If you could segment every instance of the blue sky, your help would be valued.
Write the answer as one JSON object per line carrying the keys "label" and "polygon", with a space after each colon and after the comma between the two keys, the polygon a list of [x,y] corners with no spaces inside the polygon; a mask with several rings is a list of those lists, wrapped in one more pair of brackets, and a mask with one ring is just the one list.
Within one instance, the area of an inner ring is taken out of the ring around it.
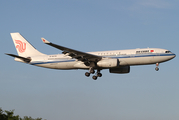
{"label": "blue sky", "polygon": [[0,107],[4,110],[10,110],[15,109],[15,113],[22,117],[26,115],[34,118],[39,117],[49,120],[56,120],[58,119],[67,120],[71,119],[76,120],[107,120],[111,119],[116,120],[152,120],[178,120],[179,116],[179,92],[178,57],[168,62],[160,64],[160,69],[157,73],[154,69],[156,65],[136,66],[131,67],[131,73],[123,75],[117,74],[110,74],[107,69],[102,71],[103,77],[95,81],[84,76],[85,70],[71,70],[67,71],[47,69],[28,65],[14,61],[11,57],[4,55],[4,53],[10,53],[17,54],[10,35],[11,32],[19,32],[41,52],[47,54],[56,54],[62,52],[42,43],[40,38],[43,37],[52,42],[61,45],[86,52],[93,51],[114,50],[152,47],[157,48],[162,48],[170,50],[177,55],[179,50],[178,46],[179,32],[179,6],[179,1],[173,0],[124,0],[120,1],[116,0],[57,0],[48,1],[44,0],[18,1],[4,1],[0,0],[0,33],[1,31],[0,48]]}

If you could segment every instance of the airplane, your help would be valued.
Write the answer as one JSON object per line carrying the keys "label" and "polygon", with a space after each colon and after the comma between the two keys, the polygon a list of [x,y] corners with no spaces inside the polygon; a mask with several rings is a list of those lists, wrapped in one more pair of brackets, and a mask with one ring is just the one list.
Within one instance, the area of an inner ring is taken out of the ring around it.
{"label": "airplane", "polygon": [[174,58],[176,55],[170,51],[165,49],[155,48],[145,48],[141,49],[139,48],[135,49],[121,50],[106,51],[90,52],[83,52],[69,48],[49,42],[45,38],[41,38],[43,42],[44,43],[51,46],[56,48],[62,51],[62,54],[59,54],[47,55],[40,52],[35,48],[19,33],[10,33],[11,36],[18,54],[19,55],[5,53],[5,54],[16,58],[13,60],[20,62],[26,63],[32,65],[48,68],[55,69],[67,70],[72,69],[80,69],[89,70],[89,72],[85,72],[85,76],[89,77],[91,74],[95,74],[91,77],[96,81],[98,77],[102,77],[102,73],[100,71],[104,69],[109,69],[109,72],[112,73],[122,74],[131,72],[130,71],[130,66],[141,65],[156,64],[156,66],[155,70],[158,71],[159,69],[158,67],[160,63],[168,61]]}

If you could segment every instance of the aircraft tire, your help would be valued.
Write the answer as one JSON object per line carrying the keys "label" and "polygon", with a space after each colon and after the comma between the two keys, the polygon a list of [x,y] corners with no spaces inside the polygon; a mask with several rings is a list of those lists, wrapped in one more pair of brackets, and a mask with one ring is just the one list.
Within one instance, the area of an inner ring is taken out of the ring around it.
{"label": "aircraft tire", "polygon": [[157,67],[154,69],[157,71],[160,69]]}
{"label": "aircraft tire", "polygon": [[98,77],[102,77],[102,74],[100,73],[97,74]]}
{"label": "aircraft tire", "polygon": [[95,80],[97,80],[97,76],[95,76],[91,77]]}
{"label": "aircraft tire", "polygon": [[89,77],[90,75],[91,74],[87,72],[86,71],[85,76]]}

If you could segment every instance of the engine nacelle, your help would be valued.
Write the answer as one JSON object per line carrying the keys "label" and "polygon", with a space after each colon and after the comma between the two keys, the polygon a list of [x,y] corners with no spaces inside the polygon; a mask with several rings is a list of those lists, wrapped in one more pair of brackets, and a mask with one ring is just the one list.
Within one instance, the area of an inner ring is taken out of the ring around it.
{"label": "engine nacelle", "polygon": [[120,74],[125,73],[129,73],[130,71],[130,66],[122,66],[118,68],[110,68],[109,71],[111,73],[116,73]]}
{"label": "engine nacelle", "polygon": [[103,67],[107,68],[112,67],[117,67],[119,64],[119,60],[117,59],[104,59],[98,62],[97,63],[98,67]]}

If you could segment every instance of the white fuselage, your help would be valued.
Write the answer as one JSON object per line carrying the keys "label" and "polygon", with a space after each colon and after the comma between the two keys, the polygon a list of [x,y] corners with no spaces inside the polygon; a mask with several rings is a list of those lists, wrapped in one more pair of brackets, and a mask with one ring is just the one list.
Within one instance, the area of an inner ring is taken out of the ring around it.
{"label": "white fuselage", "polygon": [[135,65],[141,65],[156,64],[156,66],[155,70],[158,71],[159,69],[158,67],[159,63],[167,61],[177,56],[173,53],[165,49],[153,48],[136,49],[122,50],[107,51],[89,52],[84,52],[76,50],[59,45],[53,43],[48,41],[44,38],[41,38],[43,42],[44,43],[57,49],[63,52],[61,53],[63,54],[47,55],[40,52],[36,49],[19,33],[10,33],[16,49],[18,54],[18,55],[6,53],[6,55],[8,55],[12,57],[15,57],[15,60],[21,62],[36,66],[54,69],[62,69],[66,70],[73,69],[87,69],[90,71],[85,73],[85,76],[88,77],[92,74],[95,74],[91,77],[95,80],[99,77],[102,77],[102,73],[100,71],[104,69],[109,69],[110,74],[111,73],[123,74],[131,72],[130,71],[130,66]]}
{"label": "white fuselage", "polygon": [[[165,49],[153,48],[147,48],[143,49],[135,49],[123,50],[107,51],[91,52],[87,52],[94,55],[100,56],[104,57],[101,59],[114,59],[114,58],[119,60],[119,66],[123,66],[130,65],[128,66],[135,65],[141,65],[154,64],[164,62],[169,60],[175,57],[175,54]],[[55,69],[89,69],[89,66],[86,66],[83,62],[79,61],[78,60],[63,54],[57,54],[53,55],[47,55],[35,56],[31,56],[31,61],[29,64],[38,66],[43,67]],[[14,59],[17,61],[23,62],[23,61],[17,58]],[[101,68],[104,69],[106,68]]]}

